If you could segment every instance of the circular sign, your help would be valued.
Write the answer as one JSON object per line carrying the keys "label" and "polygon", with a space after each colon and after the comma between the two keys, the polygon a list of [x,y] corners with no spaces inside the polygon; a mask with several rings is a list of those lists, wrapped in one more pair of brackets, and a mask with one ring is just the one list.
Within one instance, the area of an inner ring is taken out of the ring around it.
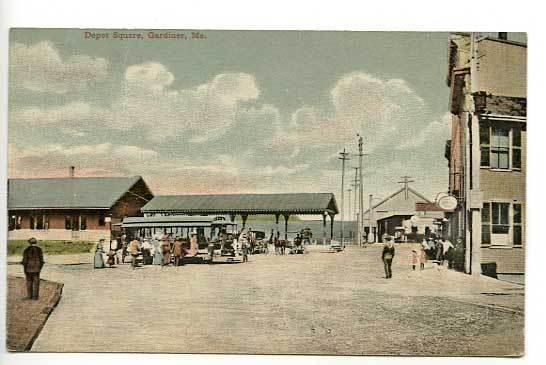
{"label": "circular sign", "polygon": [[453,210],[457,207],[458,203],[457,199],[453,196],[449,195],[441,198],[438,200],[437,205],[440,208],[444,210]]}
{"label": "circular sign", "polygon": [[413,215],[410,219],[413,224],[418,224],[420,220],[420,218],[419,217],[414,215],[414,217]]}

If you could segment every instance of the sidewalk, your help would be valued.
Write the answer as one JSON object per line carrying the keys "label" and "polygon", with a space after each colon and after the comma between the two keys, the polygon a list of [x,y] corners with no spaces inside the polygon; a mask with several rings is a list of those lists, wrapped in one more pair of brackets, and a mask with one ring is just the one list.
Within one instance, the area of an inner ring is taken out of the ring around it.
{"label": "sidewalk", "polygon": [[[413,297],[418,296],[445,297],[452,300],[484,306],[488,306],[501,310],[505,309],[511,311],[522,313],[524,309],[524,285],[499,280],[483,275],[475,276],[448,269],[446,261],[445,267],[438,265],[429,260],[425,265],[425,269],[420,271],[418,266],[414,272],[411,268],[410,254],[415,245],[405,244],[396,246],[396,253],[393,265],[393,278],[388,280],[383,278],[370,282],[370,289],[388,293]],[[379,258],[383,245],[375,245],[364,248]]]}

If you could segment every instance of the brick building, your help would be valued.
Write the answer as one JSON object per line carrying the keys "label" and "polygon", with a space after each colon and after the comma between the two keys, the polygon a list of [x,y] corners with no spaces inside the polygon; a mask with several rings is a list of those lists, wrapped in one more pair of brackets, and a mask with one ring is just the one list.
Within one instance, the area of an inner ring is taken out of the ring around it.
{"label": "brick building", "polygon": [[451,90],[450,99],[450,110],[452,114],[452,135],[445,148],[450,170],[449,189],[451,194],[458,198],[459,204],[457,210],[450,215],[450,220],[452,239],[461,238],[465,241],[465,271],[474,274],[483,273],[508,279],[521,281],[524,273],[525,224],[526,128],[526,77],[527,45],[509,40],[507,33],[499,33],[497,37],[484,37],[478,34],[454,33],[449,37],[449,59],[447,83]]}
{"label": "brick building", "polygon": [[89,240],[94,241],[101,238],[109,239],[112,225],[120,222],[124,217],[141,215],[140,209],[154,196],[144,181],[140,176],[133,177],[82,177],[31,179],[8,179],[8,240],[25,240],[30,237],[34,237],[40,240]]}

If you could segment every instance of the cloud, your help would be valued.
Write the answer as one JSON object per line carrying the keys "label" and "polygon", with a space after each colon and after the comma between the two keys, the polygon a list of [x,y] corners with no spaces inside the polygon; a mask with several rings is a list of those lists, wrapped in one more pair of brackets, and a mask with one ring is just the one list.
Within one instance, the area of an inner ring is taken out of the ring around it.
{"label": "cloud", "polygon": [[432,141],[440,140],[442,144],[451,131],[451,113],[446,113],[438,120],[433,121],[409,138],[407,138],[397,145],[395,149],[403,150],[422,146]]}
{"label": "cloud", "polygon": [[196,142],[202,142],[216,138],[222,135],[235,123],[241,102],[257,99],[259,95],[259,91],[254,76],[243,73],[218,74],[210,81],[188,89],[171,89],[167,87],[175,80],[172,75],[163,65],[156,63],[146,63],[138,65],[128,66],[126,74],[126,83],[123,87],[120,98],[115,101],[112,106],[113,119],[117,128],[128,130],[136,128],[143,130],[154,141],[163,141],[167,139],[180,137]]}
{"label": "cloud", "polygon": [[168,71],[164,65],[154,62],[147,62],[142,64],[129,66],[126,70],[125,75],[125,79],[130,83],[142,84],[145,87],[155,90],[160,90],[169,85],[174,81],[174,77],[172,73]]}
{"label": "cloud", "polygon": [[108,143],[93,145],[86,145],[66,146],[58,144],[49,144],[24,148],[17,147],[13,144],[8,145],[9,164],[8,168],[10,177],[32,178],[37,176],[46,177],[66,176],[66,172],[69,166],[75,166],[79,176],[93,176],[97,174],[104,175],[126,175],[141,174],[144,169],[156,163],[160,163],[159,154],[153,150],[141,148],[137,146],[115,145]]}
{"label": "cloud", "polygon": [[24,124],[36,126],[48,126],[62,125],[66,127],[70,125],[73,127],[89,122],[105,124],[111,121],[111,115],[109,110],[95,106],[82,101],[75,101],[60,106],[44,107],[31,106],[22,108],[14,107],[10,110],[10,118],[9,122],[15,124]]}
{"label": "cloud", "polygon": [[10,46],[10,84],[15,86],[36,92],[50,92],[60,94],[64,94],[71,90],[86,88],[92,83],[104,80],[108,73],[108,61],[103,58],[98,58],[85,55],[73,55],[63,59],[54,44],[48,41],[43,41],[30,46],[16,42]]}

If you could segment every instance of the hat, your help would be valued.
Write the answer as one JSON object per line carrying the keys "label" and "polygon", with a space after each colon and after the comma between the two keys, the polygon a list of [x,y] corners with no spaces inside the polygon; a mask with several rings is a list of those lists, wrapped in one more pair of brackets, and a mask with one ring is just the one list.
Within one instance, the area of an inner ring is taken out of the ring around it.
{"label": "hat", "polygon": [[36,244],[37,242],[36,238],[33,237],[29,239],[28,242],[30,244]]}

